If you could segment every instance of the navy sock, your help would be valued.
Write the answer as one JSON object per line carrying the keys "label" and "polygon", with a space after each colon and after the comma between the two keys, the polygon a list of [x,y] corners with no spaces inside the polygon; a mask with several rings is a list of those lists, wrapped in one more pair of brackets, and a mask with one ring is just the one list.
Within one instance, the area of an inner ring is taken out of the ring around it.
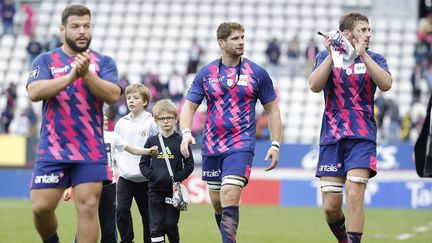
{"label": "navy sock", "polygon": [[339,243],[347,243],[348,241],[348,237],[346,232],[345,221],[345,217],[343,216],[340,220],[334,223],[328,223],[329,226],[332,232],[337,239]]}
{"label": "navy sock", "polygon": [[236,234],[238,226],[239,220],[239,207],[237,206],[231,206],[223,208],[222,212],[222,216],[221,220],[220,227],[222,238],[222,242],[225,243],[235,243],[236,241]]}
{"label": "navy sock", "polygon": [[221,214],[216,214],[215,212],[215,219],[217,224],[219,228],[220,231],[220,227],[222,216]]}
{"label": "navy sock", "polygon": [[59,243],[60,241],[59,242],[59,238],[56,232],[51,238],[47,240],[43,240],[44,243]]}
{"label": "navy sock", "polygon": [[349,239],[348,243],[359,243],[361,242],[362,234],[364,233],[354,232],[347,232],[348,238]]}

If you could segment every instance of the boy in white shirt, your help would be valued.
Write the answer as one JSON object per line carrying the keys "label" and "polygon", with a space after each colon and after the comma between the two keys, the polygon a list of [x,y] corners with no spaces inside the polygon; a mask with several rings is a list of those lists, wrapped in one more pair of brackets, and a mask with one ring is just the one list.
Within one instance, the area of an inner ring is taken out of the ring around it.
{"label": "boy in white shirt", "polygon": [[[151,243],[150,235],[148,197],[148,179],[142,175],[139,166],[141,157],[123,152],[116,155],[116,159],[119,170],[119,179],[117,185],[117,224],[121,238],[121,242],[133,242],[134,238],[132,218],[130,209],[133,197],[138,207],[143,225],[144,243]],[[127,87],[125,91],[127,106],[130,112],[119,120],[115,126],[114,131],[127,141],[129,144],[143,148],[149,136],[153,136],[158,134],[159,130],[158,126],[150,113],[146,111],[148,105],[151,98],[149,90],[143,84],[132,84]]]}
{"label": "boy in white shirt", "polygon": [[[137,147],[132,145],[127,144],[127,142],[116,133],[112,131],[108,131],[108,118],[105,113],[104,118],[104,139],[108,162],[108,165],[112,172],[112,183],[108,181],[105,182],[101,193],[101,197],[99,203],[99,219],[101,231],[101,243],[117,243],[116,212],[116,183],[118,180],[118,168],[115,160],[114,159],[115,154],[124,151],[136,155],[154,155],[158,153],[158,147],[154,146],[150,148]],[[72,186],[65,190],[63,197],[66,202],[71,198]]]}

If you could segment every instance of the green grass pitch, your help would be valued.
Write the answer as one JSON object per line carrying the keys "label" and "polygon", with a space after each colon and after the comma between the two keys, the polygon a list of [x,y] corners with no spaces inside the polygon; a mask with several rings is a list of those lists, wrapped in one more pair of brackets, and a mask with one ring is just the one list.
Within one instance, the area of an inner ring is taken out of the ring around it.
{"label": "green grass pitch", "polygon": [[[237,241],[241,243],[308,243],[312,242],[329,243],[336,242],[324,221],[323,213],[320,208],[287,208],[263,206],[256,206],[242,205],[240,211],[241,215]],[[427,210],[366,209],[366,222],[363,243],[390,243],[395,242],[408,243],[432,243],[432,210]],[[28,200],[19,200],[1,199],[0,204],[0,242],[17,243],[24,243],[41,242],[34,228],[32,221],[30,205]],[[221,242],[210,205],[192,205],[188,212],[182,212],[179,226],[182,243],[214,243]],[[72,243],[76,225],[76,219],[73,203],[69,202],[61,202],[57,211],[59,226],[58,232],[62,242]],[[134,220],[135,236],[135,242],[142,242],[142,228],[138,220],[139,214],[136,205],[133,204],[132,208]]]}

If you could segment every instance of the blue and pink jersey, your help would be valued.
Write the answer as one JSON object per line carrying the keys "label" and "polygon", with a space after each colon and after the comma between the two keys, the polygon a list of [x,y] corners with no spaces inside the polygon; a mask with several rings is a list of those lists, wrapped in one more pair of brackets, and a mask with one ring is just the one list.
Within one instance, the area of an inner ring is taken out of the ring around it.
{"label": "blue and pink jersey", "polygon": [[[66,163],[70,162],[79,163],[107,163],[105,148],[103,137],[103,118],[102,113],[103,101],[93,95],[82,79],[78,78],[66,88],[55,96],[43,101],[43,105],[42,120],[38,150],[36,156],[36,162],[47,162]],[[62,51],[61,48],[57,48],[41,55],[33,62],[31,71],[27,85],[38,80],[50,80],[55,83],[54,79],[68,74],[72,69],[71,65],[74,59]],[[105,56],[93,51],[90,52],[91,60],[89,70],[95,73],[102,79],[114,83],[118,83],[118,77],[116,65],[110,57]]]}
{"label": "blue and pink jersey", "polygon": [[[333,67],[326,84],[324,90],[325,108],[322,121],[322,125],[320,141],[320,145],[333,144],[344,138],[364,139],[376,143],[377,126],[374,117],[374,96],[377,87],[365,65],[360,58],[356,58],[352,64],[347,69],[337,68]],[[389,72],[385,58],[379,54],[368,51],[369,56],[381,67],[388,72]],[[314,70],[322,63],[329,53],[325,50],[320,52],[316,58],[316,63]]]}
{"label": "blue and pink jersey", "polygon": [[203,140],[202,151],[203,156],[214,156],[228,154],[234,151],[249,151],[253,152],[255,147],[255,132],[256,128],[255,115],[255,107],[258,99],[264,105],[276,99],[276,96],[272,81],[267,72],[263,68],[246,58],[243,58],[240,64],[235,67],[229,67],[222,64],[220,59],[215,60],[203,67],[197,74],[187,95],[187,99],[193,103],[200,104],[205,97],[208,108]]}

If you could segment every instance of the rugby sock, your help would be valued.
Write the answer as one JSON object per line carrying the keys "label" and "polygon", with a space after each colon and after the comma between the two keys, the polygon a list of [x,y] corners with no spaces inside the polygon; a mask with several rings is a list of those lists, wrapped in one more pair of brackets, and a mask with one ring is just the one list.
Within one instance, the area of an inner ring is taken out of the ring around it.
{"label": "rugby sock", "polygon": [[59,243],[60,241],[59,242],[59,238],[56,232],[51,238],[47,240],[43,240],[44,243]]}
{"label": "rugby sock", "polygon": [[239,220],[239,207],[237,206],[231,206],[227,207],[224,207],[222,211],[221,223],[220,224],[220,229],[222,237],[222,242],[225,243],[235,243],[236,241],[236,234],[238,226]]}
{"label": "rugby sock", "polygon": [[329,226],[332,232],[337,239],[339,243],[348,243],[348,238],[345,225],[345,217],[343,216],[340,220],[334,223],[328,223]]}
{"label": "rugby sock", "polygon": [[362,234],[364,233],[354,232],[347,232],[348,238],[348,243],[359,243],[361,242]]}
{"label": "rugby sock", "polygon": [[221,214],[216,214],[215,212],[215,217],[217,225],[218,225],[220,231],[220,227],[222,216]]}

